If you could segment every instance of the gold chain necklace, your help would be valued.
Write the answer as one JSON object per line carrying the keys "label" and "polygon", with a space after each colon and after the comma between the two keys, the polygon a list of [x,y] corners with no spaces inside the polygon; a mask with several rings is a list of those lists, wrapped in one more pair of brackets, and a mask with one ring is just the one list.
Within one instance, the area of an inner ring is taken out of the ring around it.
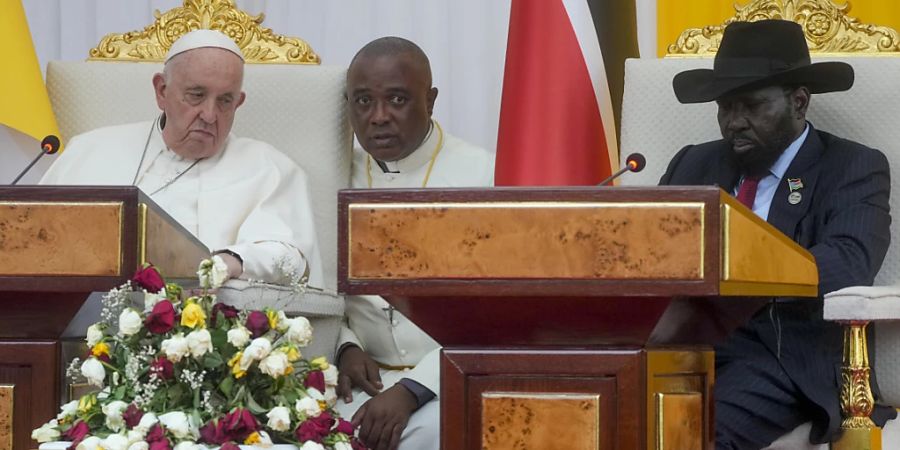
{"label": "gold chain necklace", "polygon": [[[437,157],[443,146],[443,133],[442,128],[436,120],[432,120],[438,132],[438,141],[436,146],[432,153],[427,169],[426,173],[421,186],[424,189],[427,185],[428,181]],[[368,188],[372,188],[373,181],[371,173],[371,168],[372,160],[371,155],[367,154],[366,172]]]}

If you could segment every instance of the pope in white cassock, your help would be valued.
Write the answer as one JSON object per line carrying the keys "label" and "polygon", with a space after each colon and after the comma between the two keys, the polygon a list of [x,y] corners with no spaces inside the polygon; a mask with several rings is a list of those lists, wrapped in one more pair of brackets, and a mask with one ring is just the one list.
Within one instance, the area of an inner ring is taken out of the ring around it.
{"label": "pope in white cassock", "polygon": [[[423,51],[413,43],[400,38],[388,37],[371,42],[358,52],[348,68],[347,93],[351,123],[356,136],[363,148],[354,150],[352,187],[364,188],[476,187],[493,185],[494,154],[447,134],[431,116],[438,90],[433,87],[429,62]],[[349,296],[347,300],[345,325],[341,333],[337,358],[339,370],[338,409],[346,418],[353,414],[353,423],[359,426],[359,438],[372,449],[435,450],[439,448],[439,396],[440,391],[439,346],[434,340],[378,296]]]}
{"label": "pope in white cassock", "polygon": [[242,88],[244,59],[241,51],[231,39],[218,31],[197,29],[184,35],[172,45],[166,57],[164,71],[153,76],[153,86],[161,115],[153,121],[101,128],[72,138],[66,149],[41,180],[43,184],[100,185],[136,185],[227,264],[229,278],[241,277],[278,283],[288,281],[292,272],[308,273],[310,285],[321,286],[321,269],[305,173],[290,159],[266,143],[230,134],[236,110],[246,98]]}

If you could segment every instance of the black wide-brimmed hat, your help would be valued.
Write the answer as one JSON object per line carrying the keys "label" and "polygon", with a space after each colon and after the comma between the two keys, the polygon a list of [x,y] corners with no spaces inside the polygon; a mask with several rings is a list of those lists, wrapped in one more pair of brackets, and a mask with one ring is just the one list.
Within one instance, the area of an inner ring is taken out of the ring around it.
{"label": "black wide-brimmed hat", "polygon": [[764,20],[755,22],[734,22],[727,26],[714,61],[714,68],[689,70],[676,75],[673,80],[674,91],[680,103],[699,103],[713,101],[726,94],[742,90],[774,85],[804,85],[812,94],[847,90],[853,85],[854,73],[851,65],[841,62],[829,62],[811,63],[809,51],[801,26],[795,22],[784,20]]}

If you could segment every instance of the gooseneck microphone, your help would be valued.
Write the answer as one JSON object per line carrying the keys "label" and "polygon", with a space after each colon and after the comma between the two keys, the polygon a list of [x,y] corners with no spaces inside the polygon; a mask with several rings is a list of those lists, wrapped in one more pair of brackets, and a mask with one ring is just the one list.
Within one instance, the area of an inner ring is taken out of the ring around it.
{"label": "gooseneck microphone", "polygon": [[640,153],[631,153],[626,159],[625,166],[598,184],[597,186],[603,186],[608,184],[626,172],[639,172],[646,166],[646,158]]}
{"label": "gooseneck microphone", "polygon": [[35,165],[40,158],[47,154],[54,154],[58,152],[60,148],[60,139],[54,135],[47,135],[41,142],[41,153],[35,158],[32,161],[24,170],[20,172],[18,176],[12,181],[11,185],[16,185],[19,180]]}

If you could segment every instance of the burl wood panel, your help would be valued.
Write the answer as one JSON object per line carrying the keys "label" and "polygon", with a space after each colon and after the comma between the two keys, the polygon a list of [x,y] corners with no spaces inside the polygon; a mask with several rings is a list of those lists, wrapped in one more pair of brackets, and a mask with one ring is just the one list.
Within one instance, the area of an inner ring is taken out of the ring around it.
{"label": "burl wood panel", "polygon": [[714,446],[713,382],[715,367],[714,353],[711,349],[701,350],[672,350],[646,349],[647,417],[647,440],[652,449],[712,450]]}
{"label": "burl wood panel", "polygon": [[482,396],[482,450],[508,450],[565,448],[569,450],[598,450],[601,430],[600,415],[600,394],[554,393],[518,393],[484,392]]}
{"label": "burl wood panel", "polygon": [[15,385],[5,384],[0,384],[0,450],[13,450],[13,445],[14,395]]}
{"label": "burl wood panel", "polygon": [[450,278],[635,279],[666,279],[699,280],[703,278],[704,207],[702,203],[671,204],[644,202],[471,202],[473,203],[407,204],[372,203],[351,205],[349,213],[349,279]]}
{"label": "burl wood panel", "polygon": [[[632,349],[610,350],[594,350],[563,348],[529,349],[454,349],[445,347],[441,354],[441,448],[457,450],[483,450],[485,432],[484,397],[486,393],[517,394],[530,397],[547,394],[571,394],[596,397],[599,411],[599,431],[595,436],[600,450],[630,450],[641,449],[645,446],[643,374],[643,356],[640,350]],[[544,415],[539,423],[533,423],[536,428],[552,427],[557,422],[570,420],[567,415],[556,416]],[[540,449],[570,448],[569,443],[561,440],[558,445],[522,447]],[[545,418],[552,423],[543,423]]]}
{"label": "burl wood panel", "polygon": [[[807,251],[747,210],[732,205],[733,200],[724,198],[723,253],[722,278],[724,282],[798,285],[799,292],[786,295],[804,295],[815,296],[818,279],[817,267],[813,258]],[[767,294],[772,296],[771,288],[766,288]],[[744,295],[751,295],[754,293],[745,291]]]}
{"label": "burl wood panel", "polygon": [[703,396],[699,393],[657,393],[656,397],[657,429],[656,450],[699,450],[703,448]]}
{"label": "burl wood panel", "polygon": [[119,274],[121,263],[122,203],[67,203],[45,202],[1,202],[0,207],[0,275],[14,276],[21,275],[58,275],[113,276]]}
{"label": "burl wood panel", "polygon": [[140,246],[143,251],[139,251],[139,258],[143,257],[139,264],[147,262],[152,263],[160,268],[167,279],[195,279],[198,265],[202,259],[209,257],[209,250],[198,240],[185,230],[173,219],[160,210],[155,210],[142,203],[139,208],[140,213],[146,218],[143,236],[138,236]]}

